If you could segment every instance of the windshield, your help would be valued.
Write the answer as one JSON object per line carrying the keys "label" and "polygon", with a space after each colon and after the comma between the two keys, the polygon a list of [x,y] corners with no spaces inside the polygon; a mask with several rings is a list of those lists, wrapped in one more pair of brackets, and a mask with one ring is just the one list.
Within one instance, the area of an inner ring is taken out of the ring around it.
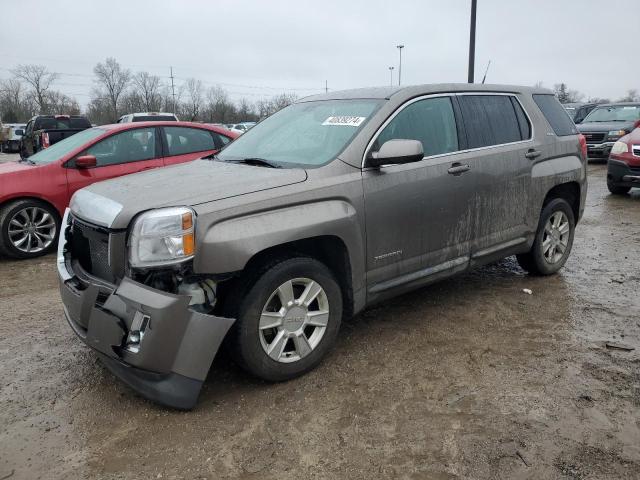
{"label": "windshield", "polygon": [[619,106],[600,107],[593,110],[583,121],[583,123],[594,122],[626,122],[640,120],[640,105],[621,105]]}
{"label": "windshield", "polygon": [[219,160],[230,161],[248,159],[263,159],[282,167],[315,167],[323,165],[334,159],[360,130],[380,104],[381,100],[363,100],[338,100],[307,102],[291,105],[259,123],[226,147],[218,156]]}
{"label": "windshield", "polygon": [[96,138],[105,133],[105,129],[96,128],[92,128],[80,132],[56,143],[48,148],[44,149],[29,157],[29,160],[37,164],[48,164],[61,158],[77,148]]}

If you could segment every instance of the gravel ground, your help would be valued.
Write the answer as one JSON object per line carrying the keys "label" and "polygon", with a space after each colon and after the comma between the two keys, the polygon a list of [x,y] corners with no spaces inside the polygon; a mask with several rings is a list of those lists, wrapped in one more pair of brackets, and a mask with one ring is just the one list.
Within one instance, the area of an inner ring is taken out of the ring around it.
{"label": "gravel ground", "polygon": [[[549,278],[527,277],[512,258],[415,292],[369,310],[345,324],[335,350],[319,368],[304,377],[282,384],[266,384],[244,374],[225,357],[217,357],[195,411],[185,413],[163,409],[138,397],[101,366],[95,355],[78,341],[65,323],[58,294],[53,256],[26,262],[0,261],[0,479],[56,479],[241,478],[245,479],[360,478],[452,479],[456,478],[601,479],[640,478],[640,309],[638,255],[640,248],[640,190],[617,199],[606,192],[604,165],[591,165],[586,214],[578,229],[572,255],[562,273]],[[607,341],[630,346],[632,351],[608,348]]]}

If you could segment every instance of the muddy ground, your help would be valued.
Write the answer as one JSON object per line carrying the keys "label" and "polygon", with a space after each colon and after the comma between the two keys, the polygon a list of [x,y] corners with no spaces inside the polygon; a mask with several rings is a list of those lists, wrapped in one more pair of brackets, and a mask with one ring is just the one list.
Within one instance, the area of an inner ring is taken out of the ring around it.
{"label": "muddy ground", "polygon": [[[64,321],[57,290],[53,255],[31,262],[0,261],[0,479],[241,478],[248,479],[363,478],[452,479],[456,478],[605,479],[640,478],[640,190],[627,197],[611,197],[606,190],[604,165],[591,165],[586,214],[578,229],[572,255],[561,274],[548,278],[532,278],[519,269],[513,258],[395,299],[346,323],[334,352],[315,372],[284,384],[266,384],[244,374],[225,357],[217,357],[196,409],[188,413],[166,410],[139,398],[101,366],[95,355],[79,342]],[[606,341],[636,347],[631,351],[606,348]]]}

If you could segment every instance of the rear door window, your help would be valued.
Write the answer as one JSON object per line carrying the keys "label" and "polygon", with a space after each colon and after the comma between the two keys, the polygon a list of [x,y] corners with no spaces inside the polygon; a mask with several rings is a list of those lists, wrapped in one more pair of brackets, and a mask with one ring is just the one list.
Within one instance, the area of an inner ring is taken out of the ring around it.
{"label": "rear door window", "polygon": [[90,128],[91,126],[89,120],[82,118],[43,118],[36,120],[36,130],[44,129],[49,130],[61,129],[59,130],[73,129]]}
{"label": "rear door window", "polygon": [[396,139],[419,140],[422,144],[425,156],[429,156],[453,152],[459,149],[457,128],[452,103],[450,97],[437,97],[417,101],[410,104],[398,113],[382,131],[373,144],[372,151],[378,151],[386,141]]}
{"label": "rear door window", "polygon": [[521,125],[510,95],[460,95],[458,99],[464,120],[468,143],[467,147],[471,149],[516,142],[529,138],[528,131],[529,126],[523,111],[519,111],[523,117]]}
{"label": "rear door window", "polygon": [[213,137],[208,130],[184,127],[164,127],[165,136],[168,150],[168,156],[172,156],[217,149]]}
{"label": "rear door window", "polygon": [[533,94],[533,99],[538,106],[554,132],[558,136],[562,136],[573,135],[578,133],[574,123],[569,117],[562,106],[553,94]]}

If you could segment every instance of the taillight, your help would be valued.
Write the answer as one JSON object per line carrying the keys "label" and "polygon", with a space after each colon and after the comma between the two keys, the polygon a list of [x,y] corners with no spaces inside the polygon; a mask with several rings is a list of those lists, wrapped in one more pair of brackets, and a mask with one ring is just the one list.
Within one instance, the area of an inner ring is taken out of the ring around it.
{"label": "taillight", "polygon": [[42,148],[47,148],[50,146],[49,137],[47,132],[42,132],[41,137],[41,144]]}
{"label": "taillight", "polygon": [[587,158],[587,144],[585,136],[583,134],[579,134],[579,140],[582,156],[582,157],[585,161]]}

